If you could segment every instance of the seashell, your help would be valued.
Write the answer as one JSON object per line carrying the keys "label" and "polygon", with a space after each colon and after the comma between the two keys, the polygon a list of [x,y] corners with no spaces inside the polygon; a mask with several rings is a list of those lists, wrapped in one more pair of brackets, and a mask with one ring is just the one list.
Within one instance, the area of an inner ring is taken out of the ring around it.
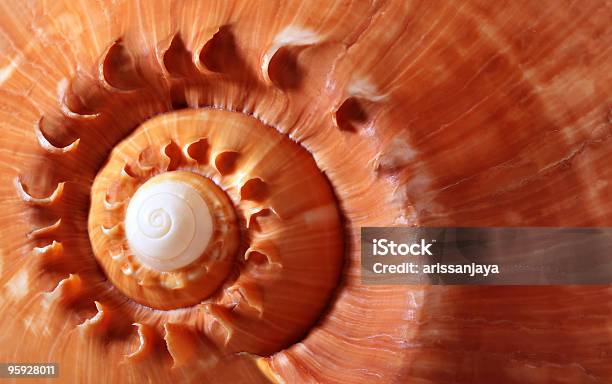
{"label": "seashell", "polygon": [[58,362],[61,382],[380,383],[586,383],[611,381],[610,288],[601,286],[498,286],[494,287],[370,286],[360,281],[360,227],[372,226],[609,226],[612,220],[610,154],[611,118],[612,6],[604,0],[570,3],[523,1],[504,4],[474,0],[433,4],[426,1],[135,1],[4,1],[0,3],[0,192],[2,207],[0,239],[0,362]]}

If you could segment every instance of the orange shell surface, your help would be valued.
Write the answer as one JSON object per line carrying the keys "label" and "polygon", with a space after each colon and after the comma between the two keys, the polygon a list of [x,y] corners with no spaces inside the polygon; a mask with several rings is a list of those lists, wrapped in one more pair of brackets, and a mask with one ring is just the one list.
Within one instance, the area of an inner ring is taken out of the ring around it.
{"label": "orange shell surface", "polygon": [[[607,0],[565,1],[465,1],[395,0],[349,1],[213,0],[2,0],[0,8],[0,363],[58,362],[59,377],[48,382],[83,383],[484,383],[612,383],[612,288],[605,286],[377,286],[360,284],[360,227],[373,226],[612,226],[612,4]],[[136,189],[150,177],[172,171],[191,172],[209,179],[219,191],[220,212],[228,213],[222,227],[236,235],[219,270],[211,267],[212,253],[201,256],[211,279],[190,279],[190,269],[164,274],[146,273],[166,285],[153,293],[136,281],[125,282],[129,252],[123,241],[122,210]],[[185,289],[189,298],[166,287]]]}

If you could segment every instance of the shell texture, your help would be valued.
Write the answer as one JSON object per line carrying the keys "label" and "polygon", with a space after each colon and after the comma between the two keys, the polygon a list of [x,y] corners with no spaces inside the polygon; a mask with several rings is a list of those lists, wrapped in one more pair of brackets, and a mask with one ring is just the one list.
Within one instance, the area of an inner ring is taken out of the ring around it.
{"label": "shell texture", "polygon": [[532,1],[349,1],[7,0],[0,2],[0,271],[0,362],[59,362],[61,383],[215,382],[230,383],[600,383],[612,382],[612,288],[606,286],[488,287],[365,286],[360,282],[359,229],[364,226],[611,226],[612,222],[612,145],[612,3],[602,0],[578,2]]}

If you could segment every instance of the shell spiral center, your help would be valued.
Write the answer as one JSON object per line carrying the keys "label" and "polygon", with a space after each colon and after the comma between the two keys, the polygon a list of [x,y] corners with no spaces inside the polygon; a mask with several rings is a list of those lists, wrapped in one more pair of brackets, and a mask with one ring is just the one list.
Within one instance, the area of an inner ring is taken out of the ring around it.
{"label": "shell spiral center", "polygon": [[[184,182],[169,181],[167,175],[162,174],[153,178],[138,189],[128,206],[125,221],[125,226],[127,241],[135,256],[147,267],[161,271],[175,270],[187,266],[201,256],[209,245],[213,230],[213,218],[205,201],[195,188]],[[194,179],[194,183],[199,184],[204,188],[210,187],[203,181],[198,181],[202,176],[185,172],[182,176]]]}

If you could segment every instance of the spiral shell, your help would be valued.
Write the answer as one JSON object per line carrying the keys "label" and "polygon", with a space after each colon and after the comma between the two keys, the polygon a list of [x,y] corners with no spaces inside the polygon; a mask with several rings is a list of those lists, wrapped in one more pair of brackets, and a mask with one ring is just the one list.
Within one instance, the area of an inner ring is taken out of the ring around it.
{"label": "spiral shell", "polygon": [[[212,216],[203,196],[208,187],[204,185],[198,185],[197,178],[184,175],[188,180],[193,179],[193,183],[163,179],[154,179],[137,191],[127,208],[125,221],[126,235],[129,246],[142,263],[151,269],[162,271],[170,271],[184,267],[200,257],[210,242],[213,230]],[[226,214],[219,216],[226,218]]]}
{"label": "spiral shell", "polygon": [[0,242],[0,362],[59,362],[60,382],[379,383],[606,383],[612,378],[609,287],[443,287],[362,285],[360,278],[360,228],[366,226],[607,226],[612,220],[610,155],[612,8],[605,0],[569,3],[522,1],[501,4],[477,0],[434,4],[428,1],[339,1],[59,0],[53,2],[5,0],[0,5],[0,197],[2,204]]}
{"label": "spiral shell", "polygon": [[[254,118],[231,112],[193,109],[161,115],[146,122],[115,148],[104,168],[97,175],[92,187],[92,203],[89,215],[89,233],[94,253],[114,285],[135,301],[154,308],[171,309],[198,304],[220,289],[221,282],[227,282],[218,294],[206,302],[205,321],[211,304],[220,305],[212,310],[240,312],[245,311],[245,319],[225,320],[226,328],[209,331],[227,344],[241,322],[248,323],[250,333],[259,333],[258,327],[281,326],[293,313],[300,313],[286,332],[278,331],[264,343],[258,342],[246,351],[262,353],[298,335],[319,315],[337,281],[342,259],[342,246],[339,216],[330,186],[305,150]],[[308,297],[303,302],[291,300],[283,291],[291,283]],[[110,234],[111,228],[123,226],[122,233]],[[240,249],[239,227],[244,229],[242,245]],[[294,178],[295,172],[301,175],[299,181]],[[240,227],[234,211],[238,213]]]}
{"label": "spiral shell", "polygon": [[[94,252],[117,287],[122,288],[126,294],[139,302],[153,307],[166,309],[196,304],[216,290],[231,268],[232,260],[239,247],[239,234],[233,209],[229,200],[211,181],[199,175],[182,171],[161,173],[150,179],[139,187],[121,213],[109,207],[106,199],[105,184],[98,187],[97,183],[104,184],[107,173],[102,173],[94,183],[94,202],[90,213],[89,232]],[[105,213],[109,220],[119,221],[108,229],[102,224]],[[114,278],[118,270],[121,277]],[[125,229],[119,233],[119,226]]]}

